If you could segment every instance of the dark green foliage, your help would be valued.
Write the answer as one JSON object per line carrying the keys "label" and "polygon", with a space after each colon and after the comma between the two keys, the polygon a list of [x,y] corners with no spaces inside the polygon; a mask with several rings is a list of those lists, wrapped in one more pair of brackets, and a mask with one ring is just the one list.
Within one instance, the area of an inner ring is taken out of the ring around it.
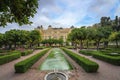
{"label": "dark green foliage", "polygon": [[79,50],[80,54],[88,55],[88,56],[92,55],[91,52],[93,51],[87,50],[88,51],[84,50],[80,50],[80,52]]}
{"label": "dark green foliage", "polygon": [[15,52],[13,53],[8,55],[0,56],[0,66],[2,64],[7,63],[15,59],[20,58],[21,55],[20,52]]}
{"label": "dark green foliage", "polygon": [[[115,57],[120,56],[120,51],[114,51],[110,50],[112,51],[108,50],[102,50],[98,52],[102,52],[100,53],[111,56],[117,56]],[[115,54],[114,55],[114,53],[115,53]]]}
{"label": "dark green foliage", "polygon": [[47,47],[44,46],[38,46],[40,47],[36,47],[36,49],[43,49]]}
{"label": "dark green foliage", "polygon": [[102,53],[95,51],[97,52],[93,52],[93,57],[107,62],[115,65],[120,65],[120,56],[111,56],[103,54],[100,54]]}
{"label": "dark green foliage", "polygon": [[34,51],[32,50],[26,50],[20,53],[22,54],[20,55],[25,56],[30,54]]}
{"label": "dark green foliage", "polygon": [[115,53],[119,53],[120,55],[120,48],[115,48],[115,46],[112,46],[112,48],[107,48],[104,50],[110,52]]}
{"label": "dark green foliage", "polygon": [[62,45],[63,43],[63,38],[58,39],[50,38],[48,39],[46,39],[42,41],[42,44],[49,44],[50,47],[52,44],[58,44]]}
{"label": "dark green foliage", "polygon": [[34,15],[37,11],[36,10],[38,6],[38,0],[0,0],[0,14],[1,12],[0,17],[0,26],[6,26],[8,22],[9,23],[15,22],[18,23],[20,25],[26,24],[30,24],[33,22],[29,21],[30,17],[33,17]]}
{"label": "dark green foliage", "polygon": [[83,69],[87,72],[97,72],[97,71],[99,67],[100,66],[96,63],[92,61],[91,61],[88,59],[84,57],[82,57],[79,55],[68,50],[64,48],[62,48],[65,52],[66,53],[74,60],[81,66],[82,66]]}
{"label": "dark green foliage", "polygon": [[37,30],[32,30],[29,34],[29,38],[27,42],[28,43],[30,48],[34,48],[34,45],[39,44],[40,40],[41,40],[41,36],[39,31]]}
{"label": "dark green foliage", "polygon": [[91,55],[95,58],[102,60],[115,65],[120,65],[120,58],[119,54],[116,55],[108,53],[109,52],[111,51],[86,51],[88,50],[84,51],[86,50],[82,51],[84,50],[80,51],[80,53],[84,54]]}
{"label": "dark green foliage", "polygon": [[76,48],[73,46],[65,46],[65,48],[72,49]]}
{"label": "dark green foliage", "polygon": [[0,53],[4,53],[9,52],[9,50],[0,50]]}
{"label": "dark green foliage", "polygon": [[24,73],[25,72],[37,61],[46,53],[50,50],[49,49],[45,49],[47,50],[42,51],[39,53],[33,56],[22,61],[17,63],[16,65],[15,63],[15,69],[16,73]]}
{"label": "dark green foliage", "polygon": [[29,48],[34,48],[35,45],[36,47],[37,43],[38,45],[41,39],[40,32],[37,30],[28,31],[24,30],[20,30],[12,29],[14,30],[6,31],[5,34],[0,34],[0,47],[4,46],[5,49],[9,49],[22,48],[26,48],[24,47]]}

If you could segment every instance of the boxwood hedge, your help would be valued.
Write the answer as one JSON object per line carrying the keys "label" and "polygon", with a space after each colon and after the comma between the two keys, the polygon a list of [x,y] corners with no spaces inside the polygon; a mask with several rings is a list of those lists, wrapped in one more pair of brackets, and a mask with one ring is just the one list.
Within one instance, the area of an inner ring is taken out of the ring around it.
{"label": "boxwood hedge", "polygon": [[91,52],[93,51],[87,50],[80,50],[79,53],[81,54],[88,55],[88,56],[92,55]]}
{"label": "boxwood hedge", "polygon": [[65,46],[65,48],[72,49],[76,48],[73,46]]}
{"label": "boxwood hedge", "polygon": [[22,54],[20,55],[25,56],[30,54],[34,51],[32,50],[26,50],[20,53]]}
{"label": "boxwood hedge", "polygon": [[75,53],[64,48],[60,48],[66,53],[74,60],[87,72],[97,72],[97,71],[99,67],[100,66],[96,63],[84,57],[82,57],[79,55]]}
{"label": "boxwood hedge", "polygon": [[36,49],[44,49],[48,47],[45,46],[40,46],[38,47],[34,48]]}
{"label": "boxwood hedge", "polygon": [[120,65],[120,56],[113,56],[104,51],[105,52],[101,51],[89,51],[85,50],[83,52],[83,50],[79,52],[86,55],[86,54],[89,55],[91,55],[95,58],[102,60],[115,65]]}
{"label": "boxwood hedge", "polygon": [[0,56],[0,65],[6,63],[7,63],[18,58],[20,58],[21,55],[20,52],[14,52],[8,55]]}
{"label": "boxwood hedge", "polygon": [[44,50],[37,54],[29,58],[15,64],[15,67],[14,65],[16,73],[23,73],[27,71],[35,62],[39,60],[39,58],[41,58],[44,54],[48,52],[49,49],[45,49],[47,50]]}
{"label": "boxwood hedge", "polygon": [[96,51],[97,52],[93,52],[93,57],[107,62],[115,65],[119,65],[120,67],[120,56],[111,56],[103,54],[100,53]]}

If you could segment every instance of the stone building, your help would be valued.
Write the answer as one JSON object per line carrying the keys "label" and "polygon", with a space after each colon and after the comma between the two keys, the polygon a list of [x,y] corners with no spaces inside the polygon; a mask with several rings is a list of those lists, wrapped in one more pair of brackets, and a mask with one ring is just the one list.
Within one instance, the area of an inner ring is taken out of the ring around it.
{"label": "stone building", "polygon": [[45,39],[51,39],[49,38],[54,39],[58,39],[62,38],[64,42],[66,42],[67,36],[71,31],[74,27],[73,26],[70,28],[60,28],[62,27],[58,28],[54,28],[50,25],[49,24],[48,29],[45,30],[45,28],[44,30],[42,24],[40,27],[39,25],[36,29],[40,31],[43,41]]}

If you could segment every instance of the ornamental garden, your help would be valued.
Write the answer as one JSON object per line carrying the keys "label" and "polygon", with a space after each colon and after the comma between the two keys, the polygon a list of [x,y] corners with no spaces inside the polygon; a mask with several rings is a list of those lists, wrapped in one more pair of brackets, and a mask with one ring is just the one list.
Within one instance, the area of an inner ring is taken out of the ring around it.
{"label": "ornamental garden", "polygon": [[[68,33],[66,37],[61,37],[57,38],[55,37],[43,38],[43,36],[39,30],[37,29],[31,31],[21,30],[15,30],[6,31],[3,35],[1,32],[0,37],[0,80],[119,80],[120,78],[120,47],[120,19],[116,16],[115,20],[111,20],[107,17],[103,17],[101,18],[101,22],[92,26],[87,27],[83,26],[79,28],[72,27],[70,32]],[[57,28],[55,32],[51,34],[57,34]],[[63,33],[58,33],[61,34]]]}

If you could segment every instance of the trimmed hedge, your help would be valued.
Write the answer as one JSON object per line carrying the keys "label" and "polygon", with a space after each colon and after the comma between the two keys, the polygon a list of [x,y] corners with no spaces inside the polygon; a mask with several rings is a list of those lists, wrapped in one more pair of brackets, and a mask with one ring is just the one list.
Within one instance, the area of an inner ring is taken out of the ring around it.
{"label": "trimmed hedge", "polygon": [[116,57],[118,56],[112,56],[101,54],[102,53],[95,51],[97,52],[93,52],[93,57],[107,62],[112,64],[120,66],[120,56]]}
{"label": "trimmed hedge", "polygon": [[6,63],[7,63],[18,58],[20,58],[21,55],[20,52],[15,52],[13,53],[8,55],[0,56],[0,65]]}
{"label": "trimmed hedge", "polygon": [[65,46],[65,48],[72,49],[76,48],[73,46]]}
{"label": "trimmed hedge", "polygon": [[89,51],[85,50],[87,51],[83,50],[85,51],[80,51],[80,53],[85,54],[91,55],[95,58],[102,60],[115,65],[120,65],[120,56],[115,55],[117,56],[112,56],[112,54],[110,54],[104,51]]}
{"label": "trimmed hedge", "polygon": [[48,47],[45,46],[40,46],[38,47],[34,48],[36,49],[44,49]]}
{"label": "trimmed hedge", "polygon": [[0,53],[3,53],[10,52],[10,50],[1,50],[0,48]]}
{"label": "trimmed hedge", "polygon": [[99,67],[100,66],[96,63],[84,57],[82,57],[79,55],[75,53],[64,48],[60,48],[66,53],[74,60],[87,72],[97,72],[97,71]]}
{"label": "trimmed hedge", "polygon": [[25,56],[30,54],[34,51],[32,50],[27,50],[20,53],[22,54],[20,55]]}
{"label": "trimmed hedge", "polygon": [[90,53],[93,51],[85,50],[80,50],[79,53],[82,54],[89,56],[93,55]]}
{"label": "trimmed hedge", "polygon": [[15,67],[16,74],[17,73],[24,73],[25,72],[37,61],[46,53],[50,50],[49,49],[45,49],[47,50],[44,50],[37,54],[29,58],[15,64],[14,68]]}

